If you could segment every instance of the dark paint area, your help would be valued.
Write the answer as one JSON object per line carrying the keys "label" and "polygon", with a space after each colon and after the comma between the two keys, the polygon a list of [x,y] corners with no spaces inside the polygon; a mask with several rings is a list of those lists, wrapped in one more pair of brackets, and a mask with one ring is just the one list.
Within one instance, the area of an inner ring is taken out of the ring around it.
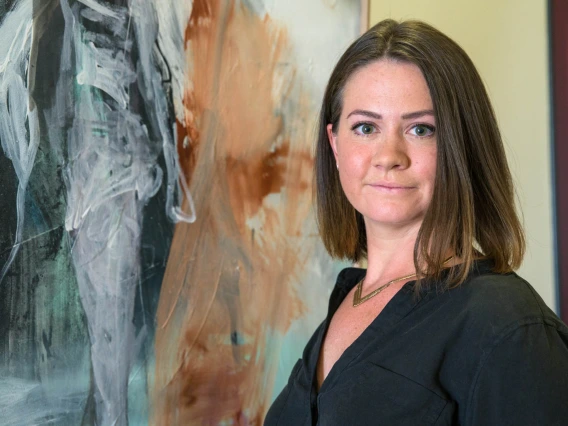
{"label": "dark paint area", "polygon": [[88,342],[86,324],[80,302],[72,264],[69,256],[68,240],[61,227],[52,232],[44,234],[23,244],[10,271],[0,287],[0,371],[10,377],[34,381],[55,380],[59,374],[67,370],[76,372],[81,369],[82,357],[71,354],[73,348],[82,347],[82,351],[88,351]]}
{"label": "dark paint area", "polygon": [[[167,217],[165,209],[166,197],[166,186],[164,182],[158,193],[148,203],[143,210],[143,216],[141,250],[141,281],[134,312],[134,323],[138,332],[145,326],[148,333],[145,341],[144,348],[141,352],[140,356],[145,358],[152,355],[156,322],[155,322],[162,282],[173,236],[174,225]],[[165,171],[165,165],[163,156],[160,156],[158,165]]]}
{"label": "dark paint area", "polygon": [[17,1],[18,0],[0,0],[0,25],[3,20],[3,19],[7,12],[8,12],[13,8]]}
{"label": "dark paint area", "polygon": [[16,174],[11,161],[4,154],[3,150],[0,149],[0,261],[2,265],[7,260],[15,237],[17,220],[16,205],[16,201],[18,182]]}

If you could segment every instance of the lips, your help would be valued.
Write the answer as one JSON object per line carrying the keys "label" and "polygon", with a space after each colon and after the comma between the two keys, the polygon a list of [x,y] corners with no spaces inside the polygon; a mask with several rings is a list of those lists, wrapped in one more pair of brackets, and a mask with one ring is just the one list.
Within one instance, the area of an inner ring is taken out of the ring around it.
{"label": "lips", "polygon": [[393,193],[405,192],[414,189],[416,187],[394,183],[386,182],[381,182],[379,183],[368,184],[371,187],[382,192]]}

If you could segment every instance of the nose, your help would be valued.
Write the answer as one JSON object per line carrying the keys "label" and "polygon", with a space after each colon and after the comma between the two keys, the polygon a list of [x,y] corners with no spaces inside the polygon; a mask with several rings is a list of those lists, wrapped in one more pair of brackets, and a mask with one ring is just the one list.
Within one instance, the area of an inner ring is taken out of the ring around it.
{"label": "nose", "polygon": [[410,164],[410,159],[407,151],[406,142],[402,135],[397,131],[392,131],[384,138],[378,141],[376,146],[374,155],[372,160],[375,167],[383,168],[386,172],[392,169],[406,169]]}

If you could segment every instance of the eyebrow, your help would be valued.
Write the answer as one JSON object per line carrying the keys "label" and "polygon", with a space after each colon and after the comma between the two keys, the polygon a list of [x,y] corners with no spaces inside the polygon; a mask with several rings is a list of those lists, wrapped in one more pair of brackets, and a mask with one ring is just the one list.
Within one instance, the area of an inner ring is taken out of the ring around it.
{"label": "eyebrow", "polygon": [[[402,119],[413,119],[428,115],[434,116],[434,111],[430,109],[422,110],[408,113],[402,115]],[[369,117],[378,120],[382,119],[381,115],[371,111],[358,109],[353,111],[346,117],[348,118],[353,115],[361,115]]]}

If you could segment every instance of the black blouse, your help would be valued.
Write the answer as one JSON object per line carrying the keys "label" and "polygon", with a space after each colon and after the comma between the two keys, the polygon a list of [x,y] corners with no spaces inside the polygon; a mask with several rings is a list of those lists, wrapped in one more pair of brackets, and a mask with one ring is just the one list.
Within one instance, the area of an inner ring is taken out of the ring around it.
{"label": "black blouse", "polygon": [[387,426],[458,425],[506,426],[568,425],[568,327],[548,308],[529,283],[513,273],[504,275],[491,273],[492,261],[476,261],[469,278],[458,288],[442,291],[434,285],[425,286],[418,296],[414,292],[414,282],[407,283],[337,361],[317,392],[316,367],[323,338],[333,315],[347,294],[365,274],[363,269],[347,268],[340,273],[330,299],[327,317],[314,333],[293,369],[288,382],[269,410],[264,425],[279,425],[383,425]]}

